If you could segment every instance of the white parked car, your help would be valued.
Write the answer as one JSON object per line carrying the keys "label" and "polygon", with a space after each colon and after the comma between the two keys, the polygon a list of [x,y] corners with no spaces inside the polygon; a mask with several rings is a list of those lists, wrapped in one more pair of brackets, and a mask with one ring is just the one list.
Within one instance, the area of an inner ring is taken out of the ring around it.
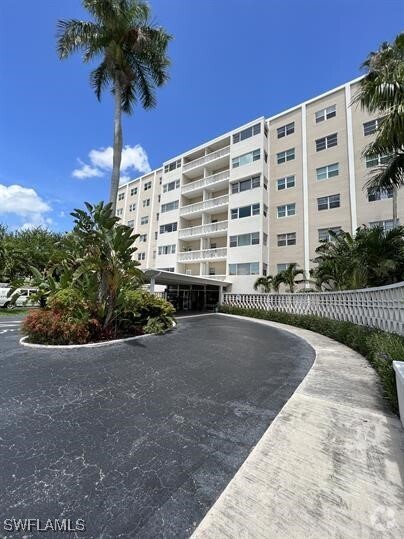
{"label": "white parked car", "polygon": [[[20,307],[29,306],[31,307],[39,304],[31,299],[30,300],[30,296],[36,292],[37,292],[37,288],[27,287],[22,287],[18,288],[10,295],[9,295],[11,288],[6,286],[0,287],[0,307],[5,308]],[[13,297],[15,293],[18,296],[15,302],[13,302]]]}

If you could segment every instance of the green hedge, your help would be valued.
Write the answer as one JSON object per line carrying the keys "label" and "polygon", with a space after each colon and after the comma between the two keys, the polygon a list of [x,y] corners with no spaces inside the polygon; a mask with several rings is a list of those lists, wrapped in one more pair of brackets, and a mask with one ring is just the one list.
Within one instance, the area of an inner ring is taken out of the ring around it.
{"label": "green hedge", "polygon": [[391,333],[362,326],[349,322],[334,320],[311,315],[301,315],[275,311],[268,311],[257,309],[251,309],[222,305],[219,311],[224,313],[252,317],[286,324],[314,331],[331,338],[348,346],[363,355],[375,369],[381,380],[385,395],[395,413],[398,413],[398,402],[396,388],[395,375],[392,364],[393,360],[404,361],[404,337]]}

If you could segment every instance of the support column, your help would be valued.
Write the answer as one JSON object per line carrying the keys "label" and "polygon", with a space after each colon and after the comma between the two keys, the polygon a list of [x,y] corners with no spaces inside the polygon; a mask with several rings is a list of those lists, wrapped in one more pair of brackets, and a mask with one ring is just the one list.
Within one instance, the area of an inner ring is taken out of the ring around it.
{"label": "support column", "polygon": [[155,276],[151,277],[150,281],[150,285],[149,292],[153,294],[155,290],[155,277],[153,277]]}
{"label": "support column", "polygon": [[222,305],[223,301],[223,288],[224,288],[223,286],[219,286],[219,305]]}

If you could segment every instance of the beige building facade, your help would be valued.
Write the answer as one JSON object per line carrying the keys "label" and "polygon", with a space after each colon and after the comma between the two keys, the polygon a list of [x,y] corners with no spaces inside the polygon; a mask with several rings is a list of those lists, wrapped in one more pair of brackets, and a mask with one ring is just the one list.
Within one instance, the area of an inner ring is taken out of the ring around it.
{"label": "beige building facade", "polygon": [[[354,232],[359,225],[381,224],[387,228],[392,226],[392,192],[370,192],[364,187],[371,172],[384,158],[370,160],[363,157],[363,151],[374,135],[378,118],[372,117],[352,102],[358,87],[359,78],[267,119],[261,117],[163,163],[162,167],[122,185],[119,190],[116,214],[139,235],[136,255],[143,269],[150,268],[230,282],[232,293],[252,293],[254,283],[258,276],[276,273],[294,261],[307,272],[312,268],[315,251],[330,229]],[[404,220],[402,200],[404,193],[399,193],[398,214],[400,221]]]}

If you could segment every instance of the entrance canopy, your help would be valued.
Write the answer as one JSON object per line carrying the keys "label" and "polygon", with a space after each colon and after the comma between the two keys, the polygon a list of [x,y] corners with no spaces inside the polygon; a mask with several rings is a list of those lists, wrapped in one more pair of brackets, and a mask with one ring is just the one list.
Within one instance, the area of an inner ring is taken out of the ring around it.
{"label": "entrance canopy", "polygon": [[178,273],[161,270],[149,269],[144,270],[145,280],[151,284],[167,285],[208,285],[226,288],[228,286],[232,284],[230,282],[202,276],[198,276]]}

